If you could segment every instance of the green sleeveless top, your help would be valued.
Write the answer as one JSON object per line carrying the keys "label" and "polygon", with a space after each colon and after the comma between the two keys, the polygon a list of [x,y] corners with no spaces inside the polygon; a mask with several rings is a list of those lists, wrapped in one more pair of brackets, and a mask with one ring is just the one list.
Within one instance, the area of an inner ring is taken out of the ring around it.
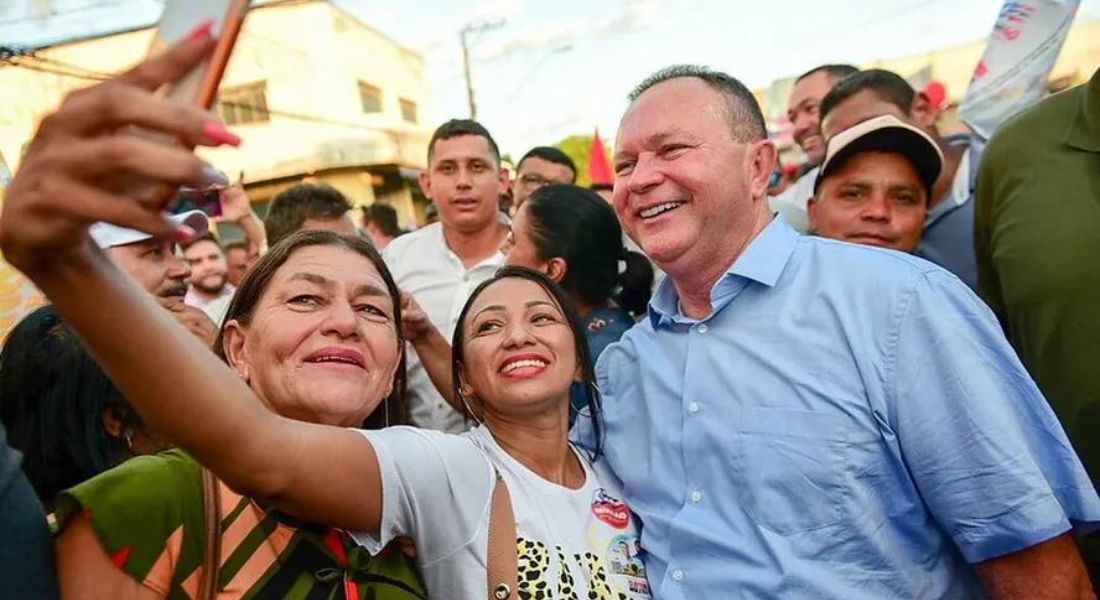
{"label": "green sleeveless top", "polygon": [[[217,578],[218,600],[243,599],[410,600],[428,597],[413,561],[391,546],[373,558],[340,531],[294,520],[237,494],[219,481],[221,548]],[[145,586],[170,599],[193,600],[198,596],[206,539],[200,465],[183,451],[173,450],[156,455],[135,458],[63,493],[56,502],[59,530],[76,515],[88,518],[107,554],[118,567]]]}

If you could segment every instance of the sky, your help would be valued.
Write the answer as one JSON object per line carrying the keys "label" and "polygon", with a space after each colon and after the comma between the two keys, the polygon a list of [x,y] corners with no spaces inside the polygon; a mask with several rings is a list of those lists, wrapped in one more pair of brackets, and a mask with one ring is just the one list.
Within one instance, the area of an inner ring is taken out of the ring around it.
{"label": "sky", "polygon": [[[907,55],[985,38],[990,32],[1003,0],[385,0],[333,0],[395,41],[424,54],[430,95],[423,113],[430,123],[468,115],[458,32],[466,24],[497,21],[497,27],[471,36],[471,66],[479,118],[493,133],[504,152],[517,157],[533,145],[552,144],[571,134],[591,133],[597,126],[605,139],[613,138],[630,89],[656,69],[675,63],[702,63],[731,73],[753,89],[827,62],[863,63],[880,58]],[[44,24],[30,19],[36,0],[0,0],[0,44],[34,45],[96,29],[150,23],[159,13],[163,0],[54,0],[52,4],[60,16]],[[1100,19],[1100,0],[1081,0],[1077,21]]]}

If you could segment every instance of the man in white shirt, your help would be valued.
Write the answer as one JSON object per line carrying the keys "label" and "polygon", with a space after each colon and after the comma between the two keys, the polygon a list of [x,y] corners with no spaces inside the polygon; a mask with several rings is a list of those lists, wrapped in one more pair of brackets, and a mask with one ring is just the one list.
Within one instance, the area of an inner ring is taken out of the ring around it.
{"label": "man in white shirt", "polygon": [[[507,235],[507,226],[498,210],[498,198],[508,184],[508,172],[501,168],[499,149],[487,130],[475,120],[455,120],[447,121],[435,131],[428,146],[428,170],[421,174],[419,182],[423,192],[438,207],[439,221],[396,239],[382,253],[398,286],[415,299],[435,327],[447,340],[451,338],[458,315],[468,296],[478,284],[490,277],[505,262],[500,248]],[[449,406],[433,385],[415,350],[410,347],[408,358],[408,392],[411,420],[417,426],[451,432],[459,432],[469,428],[463,416]]]}
{"label": "man in white shirt", "polygon": [[807,202],[814,193],[814,185],[817,178],[818,168],[824,158],[826,146],[820,125],[819,107],[823,98],[835,84],[845,77],[859,70],[854,66],[829,64],[816,67],[805,73],[796,80],[788,101],[787,116],[793,127],[792,136],[814,168],[805,173],[801,178],[782,193],[769,199],[769,205],[773,211],[782,215],[795,229],[805,233],[808,229]]}
{"label": "man in white shirt", "polygon": [[182,246],[183,257],[191,269],[188,291],[183,301],[188,305],[199,308],[217,324],[221,323],[236,289],[228,280],[228,266],[225,253],[217,240],[210,233]]}

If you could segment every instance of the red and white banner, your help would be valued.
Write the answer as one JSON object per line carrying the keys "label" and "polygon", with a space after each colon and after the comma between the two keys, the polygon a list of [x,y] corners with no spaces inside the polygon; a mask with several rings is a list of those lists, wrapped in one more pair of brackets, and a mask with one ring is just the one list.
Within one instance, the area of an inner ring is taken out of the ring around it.
{"label": "red and white banner", "polygon": [[976,69],[959,109],[959,118],[984,138],[990,137],[999,124],[1014,114],[1039,100],[1045,92],[1048,76],[1054,65],[1076,13],[1081,0],[1030,0],[1022,2],[1006,1],[1000,12],[988,45]]}

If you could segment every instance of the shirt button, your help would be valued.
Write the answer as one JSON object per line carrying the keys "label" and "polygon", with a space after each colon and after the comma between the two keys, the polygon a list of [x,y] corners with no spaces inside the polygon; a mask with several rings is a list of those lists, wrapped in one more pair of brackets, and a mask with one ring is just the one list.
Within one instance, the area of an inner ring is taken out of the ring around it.
{"label": "shirt button", "polygon": [[706,334],[708,330],[708,326],[704,323],[699,325],[698,324],[697,331],[702,334]]}
{"label": "shirt button", "polygon": [[696,490],[691,493],[691,501],[694,503],[699,503],[702,499],[702,492]]}
{"label": "shirt button", "polygon": [[699,412],[701,408],[699,404],[693,401],[688,404],[688,410],[691,414],[695,414]]}
{"label": "shirt button", "polygon": [[684,574],[682,570],[677,569],[672,572],[672,577],[675,581],[679,582],[684,579]]}

